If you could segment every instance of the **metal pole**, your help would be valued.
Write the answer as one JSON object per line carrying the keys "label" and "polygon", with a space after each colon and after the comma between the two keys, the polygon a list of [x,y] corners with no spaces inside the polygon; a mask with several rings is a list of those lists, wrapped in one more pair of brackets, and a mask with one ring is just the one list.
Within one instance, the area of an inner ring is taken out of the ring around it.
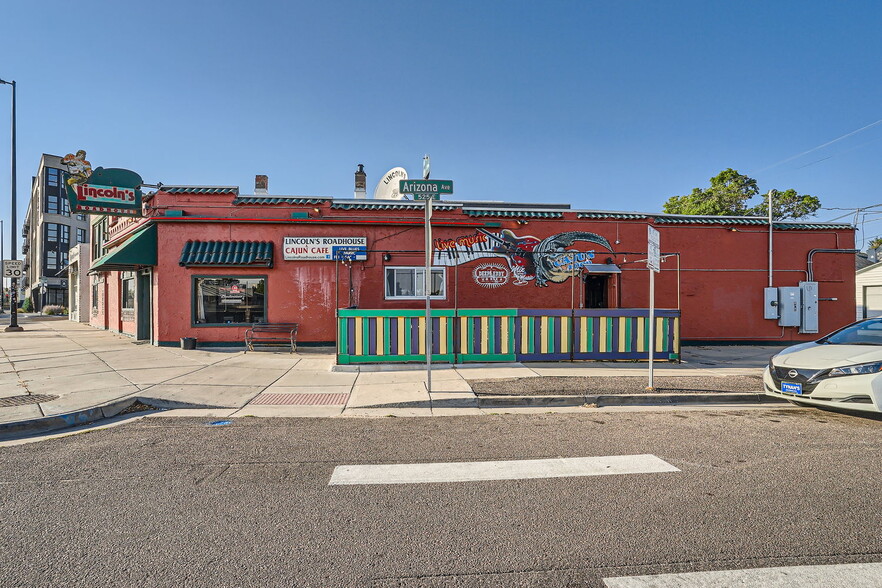
{"label": "metal pole", "polygon": [[[8,84],[12,86],[12,113],[11,136],[11,250],[11,260],[17,260],[16,235],[16,81],[8,82],[0,79],[0,83]],[[24,330],[18,325],[17,308],[17,299],[18,279],[14,276],[11,280],[10,305],[10,325],[4,330],[8,332]]]}
{"label": "metal pole", "polygon": [[769,260],[768,264],[769,268],[768,287],[773,287],[773,225],[772,202],[774,189],[768,192],[768,213],[769,235]]}
{"label": "metal pole", "polygon": [[425,201],[425,245],[426,249],[425,266],[425,287],[426,321],[425,335],[426,339],[425,343],[426,353],[427,386],[427,390],[431,395],[432,389],[431,375],[432,347],[433,340],[432,333],[431,302],[432,278],[431,274],[432,264],[432,232],[431,225],[432,203],[432,194]]}
{"label": "metal pole", "polygon": [[[5,277],[0,277],[0,315],[4,309],[5,303]],[[5,259],[4,246],[4,238],[3,221],[4,220],[0,219],[0,262]]]}
{"label": "metal pole", "polygon": [[647,390],[654,390],[654,385],[653,380],[655,336],[654,304],[655,284],[655,272],[650,268],[649,297],[649,371],[649,384]]}

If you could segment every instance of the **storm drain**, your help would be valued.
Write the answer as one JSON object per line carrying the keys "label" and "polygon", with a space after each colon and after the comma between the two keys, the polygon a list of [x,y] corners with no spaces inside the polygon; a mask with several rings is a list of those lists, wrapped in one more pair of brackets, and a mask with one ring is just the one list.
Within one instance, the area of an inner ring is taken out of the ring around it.
{"label": "storm drain", "polygon": [[39,394],[33,394],[31,395],[23,395],[0,398],[0,407],[5,407],[20,406],[34,404],[55,400],[59,397],[55,395]]}
{"label": "storm drain", "polygon": [[269,393],[262,393],[249,403],[251,405],[345,405],[349,397],[349,393],[303,393],[291,394]]}

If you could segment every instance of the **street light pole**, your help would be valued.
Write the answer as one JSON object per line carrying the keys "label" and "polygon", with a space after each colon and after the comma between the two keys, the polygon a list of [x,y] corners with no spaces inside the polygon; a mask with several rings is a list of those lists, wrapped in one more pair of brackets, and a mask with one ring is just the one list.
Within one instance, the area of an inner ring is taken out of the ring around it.
{"label": "street light pole", "polygon": [[[0,315],[3,312],[5,304],[5,277],[0,276]],[[0,219],[0,263],[5,258],[4,251],[4,230],[3,221],[4,220]]]}
{"label": "street light pole", "polygon": [[[12,112],[11,135],[11,245],[11,260],[17,260],[16,245],[16,81],[7,81],[0,79],[0,84],[4,84],[12,86]],[[18,279],[12,276],[10,291],[10,325],[4,330],[7,332],[14,332],[23,331],[23,328],[18,325],[17,309],[18,287]]]}

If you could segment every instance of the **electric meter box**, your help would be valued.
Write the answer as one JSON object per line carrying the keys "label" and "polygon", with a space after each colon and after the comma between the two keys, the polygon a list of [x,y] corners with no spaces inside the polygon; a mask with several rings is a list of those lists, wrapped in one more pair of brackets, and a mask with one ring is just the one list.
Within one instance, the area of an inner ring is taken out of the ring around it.
{"label": "electric meter box", "polygon": [[799,282],[802,296],[802,303],[801,308],[802,312],[800,333],[818,333],[819,329],[818,314],[818,282]]}
{"label": "electric meter box", "polygon": [[778,302],[778,288],[773,287],[764,288],[764,319],[779,319]]}
{"label": "electric meter box", "polygon": [[798,287],[778,287],[778,306],[779,318],[778,322],[779,326],[790,327],[801,325],[802,311],[801,297],[802,289]]}

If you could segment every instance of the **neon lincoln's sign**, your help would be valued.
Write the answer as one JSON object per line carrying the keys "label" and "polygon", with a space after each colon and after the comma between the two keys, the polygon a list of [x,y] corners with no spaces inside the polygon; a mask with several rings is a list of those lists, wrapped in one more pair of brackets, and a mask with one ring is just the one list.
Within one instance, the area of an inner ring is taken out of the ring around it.
{"label": "neon lincoln's sign", "polygon": [[143,181],[140,175],[132,171],[124,169],[99,167],[93,170],[84,150],[80,150],[75,154],[69,154],[62,158],[62,163],[68,167],[68,175],[66,189],[72,211],[115,216],[142,216],[142,193],[140,189]]}

